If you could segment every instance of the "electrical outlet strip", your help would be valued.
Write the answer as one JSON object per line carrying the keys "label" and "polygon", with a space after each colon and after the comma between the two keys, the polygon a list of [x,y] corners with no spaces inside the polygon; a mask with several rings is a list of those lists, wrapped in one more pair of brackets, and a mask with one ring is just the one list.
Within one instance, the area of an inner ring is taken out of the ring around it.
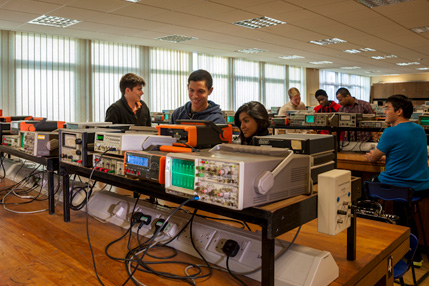
{"label": "electrical outlet strip", "polygon": [[339,233],[350,226],[351,222],[351,172],[348,170],[343,170],[335,169],[318,175],[318,230],[319,232],[331,235],[335,235]]}
{"label": "electrical outlet strip", "polygon": [[[232,271],[238,274],[242,273],[256,280],[261,281],[261,272],[259,268],[261,264],[261,231],[254,232],[230,226],[226,224],[203,218],[195,217],[192,226],[192,235],[196,246],[207,261],[225,268],[227,256],[223,253],[222,248],[227,239],[231,239],[237,242],[240,248],[236,256],[230,258],[229,264]],[[276,267],[275,271],[276,285],[327,285],[336,279],[339,274],[338,268],[331,254],[326,251],[322,251],[299,245],[292,245],[287,251],[276,260]],[[132,198],[105,191],[99,191],[91,199],[88,206],[89,213],[102,220],[110,222],[125,228],[129,227],[135,200]],[[154,205],[145,201],[140,201],[137,205],[135,211],[151,217],[151,222],[140,227],[134,226],[133,231],[145,236],[150,236],[154,233],[156,221],[160,219],[165,219],[174,210],[169,208]],[[156,240],[162,242],[169,240],[179,232],[190,218],[190,214],[178,211],[169,221],[171,226],[162,231]],[[169,245],[181,251],[197,257],[197,253],[193,247],[190,238],[190,225],[173,241]],[[289,243],[281,240],[276,240],[275,254],[279,255],[288,247]]]}
{"label": "electrical outlet strip", "polygon": [[340,143],[340,147],[341,151],[345,151],[364,152],[368,152],[371,150],[375,149],[377,145],[377,143],[373,142],[366,142],[346,141],[341,141]]}

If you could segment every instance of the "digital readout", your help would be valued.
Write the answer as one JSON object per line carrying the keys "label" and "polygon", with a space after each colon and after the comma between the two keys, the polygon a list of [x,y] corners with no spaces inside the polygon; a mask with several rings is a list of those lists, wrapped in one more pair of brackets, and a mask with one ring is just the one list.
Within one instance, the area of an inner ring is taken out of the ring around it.
{"label": "digital readout", "polygon": [[137,156],[127,155],[127,163],[130,164],[146,167],[148,167],[148,162],[149,162],[148,158],[144,157]]}

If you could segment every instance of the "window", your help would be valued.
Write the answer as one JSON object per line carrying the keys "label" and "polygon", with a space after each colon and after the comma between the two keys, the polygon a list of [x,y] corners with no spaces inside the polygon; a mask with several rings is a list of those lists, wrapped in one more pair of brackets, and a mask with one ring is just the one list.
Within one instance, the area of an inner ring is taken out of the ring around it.
{"label": "window", "polygon": [[368,77],[341,73],[330,71],[321,70],[319,75],[320,79],[320,88],[325,90],[327,92],[329,99],[338,102],[336,98],[336,92],[339,88],[343,87],[348,89],[353,97],[369,102],[370,98],[370,78]]}
{"label": "window", "polygon": [[160,112],[163,110],[170,110],[175,109],[185,104],[189,99],[187,89],[187,80],[190,73],[191,66],[190,62],[192,58],[190,53],[186,52],[171,50],[151,48],[150,51],[150,84],[149,86],[151,98],[150,110],[153,112]]}
{"label": "window", "polygon": [[[305,103],[306,103],[306,90],[304,68],[300,67],[289,66],[288,69],[288,89],[289,89],[293,87],[297,88],[300,92],[301,96],[301,101]],[[287,101],[289,101],[289,97],[287,97]]]}
{"label": "window", "polygon": [[222,110],[231,110],[232,103],[229,90],[230,86],[229,81],[229,62],[228,58],[224,57],[215,56],[193,53],[193,70],[202,69],[206,70],[210,72],[213,78],[213,92],[208,98],[217,104],[219,104]]}
{"label": "window", "polygon": [[123,75],[127,73],[134,73],[143,76],[140,72],[141,60],[139,46],[120,44],[98,41],[93,41],[91,44],[91,58],[92,80],[92,102],[91,100],[94,121],[104,121],[106,111],[109,106],[122,97],[119,86],[120,80]]}
{"label": "window", "polygon": [[286,95],[287,97],[286,88],[286,66],[282,65],[266,64],[264,66],[264,78],[265,86],[264,84],[265,98],[265,106],[268,111],[272,107],[279,107],[283,106],[286,102]]}
{"label": "window", "polygon": [[16,33],[15,38],[16,82],[15,90],[16,96],[16,114],[43,117],[53,120],[74,121],[76,117],[76,107],[75,103],[76,93],[75,85],[76,79],[76,41],[70,38],[24,33]]}
{"label": "window", "polygon": [[240,106],[247,102],[252,101],[260,101],[260,70],[258,62],[249,61],[241,59],[233,59],[233,74],[232,78],[233,90],[235,97],[235,101],[232,106],[233,110],[237,110]]}

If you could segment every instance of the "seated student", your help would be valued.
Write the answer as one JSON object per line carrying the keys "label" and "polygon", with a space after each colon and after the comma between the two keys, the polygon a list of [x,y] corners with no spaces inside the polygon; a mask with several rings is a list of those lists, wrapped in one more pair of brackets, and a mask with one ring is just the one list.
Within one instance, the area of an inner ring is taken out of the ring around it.
{"label": "seated student", "polygon": [[106,112],[105,122],[111,122],[114,124],[132,124],[140,126],[151,126],[151,117],[149,109],[145,102],[141,100],[141,96],[144,94],[143,89],[145,85],[144,79],[137,75],[132,73],[127,73],[120,79],[120,89],[122,97],[109,107]]}
{"label": "seated student", "polygon": [[268,113],[264,106],[259,102],[255,101],[251,101],[242,105],[236,112],[234,119],[235,124],[240,130],[240,135],[239,135],[242,145],[252,145],[252,140],[254,135],[260,136],[264,136],[269,134],[268,128],[270,125]]}
{"label": "seated student", "polygon": [[[386,116],[385,121],[393,126],[385,129],[375,149],[364,155],[368,161],[375,162],[385,158],[385,170],[371,180],[373,181],[403,187],[410,187],[414,189],[414,195],[417,197],[427,197],[429,194],[429,176],[427,144],[426,134],[423,128],[417,124],[409,121],[413,112],[413,106],[411,101],[405,95],[393,95],[387,99],[384,113]],[[400,224],[404,225],[406,215],[405,211],[407,203],[401,203],[394,202],[394,212],[401,217]],[[417,236],[418,234],[415,222],[412,220],[410,223],[411,232]],[[421,261],[421,254],[416,252],[414,261]]]}
{"label": "seated student", "polygon": [[[319,102],[319,106],[314,107],[314,112],[317,113],[329,113],[338,112],[338,110],[342,106],[333,101],[328,101],[328,96],[325,90],[321,89],[320,89],[316,91],[315,96],[316,100]],[[317,133],[324,134],[329,134],[329,131],[325,130],[321,130],[321,131]]]}
{"label": "seated student", "polygon": [[293,87],[288,90],[289,100],[289,102],[288,102],[281,107],[278,113],[279,116],[285,116],[287,115],[287,111],[298,110],[306,110],[306,106],[305,105],[301,100],[300,93],[298,89],[294,87]]}
{"label": "seated student", "polygon": [[[371,114],[375,114],[375,113],[371,106],[368,102],[361,100],[352,97],[348,89],[344,88],[339,88],[336,93],[336,97],[338,101],[341,106],[338,112],[354,113]],[[349,141],[356,141],[365,142],[371,140],[376,141],[377,134],[375,133],[360,131],[348,131],[348,135]]]}
{"label": "seated student", "polygon": [[191,73],[188,79],[188,92],[190,101],[175,110],[171,116],[170,123],[175,124],[177,119],[209,120],[217,124],[225,124],[226,122],[219,105],[216,104],[212,101],[208,100],[208,96],[212,93],[213,89],[212,84],[213,81],[210,73],[201,69]]}
{"label": "seated student", "polygon": [[329,113],[338,112],[339,108],[342,106],[333,101],[328,101],[328,96],[325,90],[321,89],[320,89],[316,91],[315,96],[316,100],[320,103],[319,104],[318,106],[314,107],[314,112],[317,113]]}

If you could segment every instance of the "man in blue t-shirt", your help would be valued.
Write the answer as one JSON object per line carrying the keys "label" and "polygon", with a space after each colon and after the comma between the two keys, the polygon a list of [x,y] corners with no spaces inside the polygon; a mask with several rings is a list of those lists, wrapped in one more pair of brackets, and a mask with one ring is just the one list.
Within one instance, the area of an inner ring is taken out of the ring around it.
{"label": "man in blue t-shirt", "polygon": [[429,190],[429,177],[427,143],[425,131],[421,126],[409,121],[413,111],[413,107],[411,102],[406,96],[400,95],[393,95],[387,99],[385,108],[386,122],[392,125],[392,127],[385,129],[376,148],[365,155],[368,161],[375,162],[381,159],[385,154],[385,171],[378,176],[378,180],[383,183],[405,187],[412,187],[416,192],[416,196],[419,196],[419,191]]}
{"label": "man in blue t-shirt", "polygon": [[[413,187],[415,197],[427,197],[429,194],[429,173],[428,162],[427,141],[424,129],[419,125],[409,121],[413,112],[412,102],[405,95],[393,95],[388,98],[385,107],[386,122],[392,125],[392,127],[385,129],[376,148],[365,155],[368,161],[374,162],[385,159],[385,171],[380,173],[378,177],[374,177],[372,181],[403,187]],[[394,212],[402,218],[400,224],[405,224],[406,222],[402,220],[407,215],[405,214],[406,204],[394,203]],[[411,232],[417,236],[417,228],[414,221],[410,221]],[[421,254],[417,252],[415,261],[421,262]]]}

